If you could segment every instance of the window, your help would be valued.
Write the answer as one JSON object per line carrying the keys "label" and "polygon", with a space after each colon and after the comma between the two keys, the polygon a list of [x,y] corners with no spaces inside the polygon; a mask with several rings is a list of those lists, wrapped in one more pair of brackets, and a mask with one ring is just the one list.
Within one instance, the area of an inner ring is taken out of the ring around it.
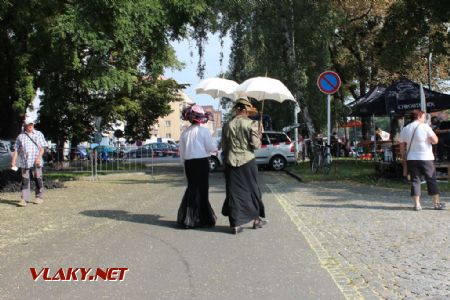
{"label": "window", "polygon": [[269,141],[269,140],[266,134],[263,134],[262,136],[261,143],[262,141],[262,145],[266,145],[270,144]]}
{"label": "window", "polygon": [[[171,133],[166,133],[165,136],[167,138],[171,138]],[[169,120],[169,122],[170,122],[170,121]]]}
{"label": "window", "polygon": [[287,135],[279,133],[267,133],[268,136],[271,144],[276,144],[290,142],[289,137],[288,139]]}
{"label": "window", "polygon": [[170,120],[166,120],[165,123],[165,127],[171,127],[171,121]]}

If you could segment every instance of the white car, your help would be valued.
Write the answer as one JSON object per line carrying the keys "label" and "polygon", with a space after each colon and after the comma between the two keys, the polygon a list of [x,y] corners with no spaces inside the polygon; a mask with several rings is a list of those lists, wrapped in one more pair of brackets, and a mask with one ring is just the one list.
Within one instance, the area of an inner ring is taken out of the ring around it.
{"label": "white car", "polygon": [[[276,171],[280,171],[284,169],[287,164],[295,163],[295,145],[284,132],[266,131],[262,134],[261,147],[254,151],[257,164],[261,166],[267,166]],[[210,158],[210,171],[214,171],[223,165],[221,154],[221,150],[212,154]]]}

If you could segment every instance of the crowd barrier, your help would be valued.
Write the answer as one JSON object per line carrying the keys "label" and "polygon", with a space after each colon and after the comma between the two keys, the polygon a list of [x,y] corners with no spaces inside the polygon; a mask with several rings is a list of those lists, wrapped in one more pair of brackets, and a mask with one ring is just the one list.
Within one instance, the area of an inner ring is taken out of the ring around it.
{"label": "crowd barrier", "polygon": [[44,164],[46,172],[84,173],[90,175],[94,178],[99,174],[123,172],[149,172],[153,175],[155,157],[170,156],[176,156],[176,153],[165,153],[156,151],[142,147],[138,148],[134,147],[120,147],[100,146],[94,149],[84,148],[59,148],[47,149],[44,155]]}

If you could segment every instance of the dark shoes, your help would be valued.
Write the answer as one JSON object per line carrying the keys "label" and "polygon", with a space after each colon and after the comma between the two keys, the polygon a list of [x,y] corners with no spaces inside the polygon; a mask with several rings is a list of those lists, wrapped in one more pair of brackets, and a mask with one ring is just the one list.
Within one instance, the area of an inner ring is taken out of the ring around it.
{"label": "dark shoes", "polygon": [[446,206],[445,203],[437,203],[434,207],[435,210],[445,210]]}
{"label": "dark shoes", "polygon": [[267,224],[267,221],[263,220],[259,218],[257,219],[253,222],[253,229],[263,228],[262,227]]}
{"label": "dark shoes", "polygon": [[[259,218],[257,219],[255,219],[253,223],[253,227],[251,228],[256,229],[261,228],[268,223],[267,222],[267,221]],[[236,235],[242,232],[243,231],[243,227],[241,226],[235,226],[237,227],[232,227],[232,233]]]}

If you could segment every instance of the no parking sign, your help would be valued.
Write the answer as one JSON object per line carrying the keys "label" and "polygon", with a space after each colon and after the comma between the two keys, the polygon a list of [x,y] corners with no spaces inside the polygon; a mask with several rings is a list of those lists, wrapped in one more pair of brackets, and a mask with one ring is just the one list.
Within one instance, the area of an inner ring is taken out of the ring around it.
{"label": "no parking sign", "polygon": [[[338,91],[341,84],[341,80],[338,74],[332,71],[325,71],[319,75],[317,81],[317,85],[320,90],[327,95],[327,140],[329,146],[331,142],[331,97],[330,95]],[[330,153],[330,147],[327,148],[328,153]]]}
{"label": "no parking sign", "polygon": [[340,87],[341,83],[341,80],[338,74],[332,71],[326,71],[322,73],[321,73],[318,78],[317,80],[317,84],[319,88],[323,93],[328,94],[332,94],[338,91]]}

